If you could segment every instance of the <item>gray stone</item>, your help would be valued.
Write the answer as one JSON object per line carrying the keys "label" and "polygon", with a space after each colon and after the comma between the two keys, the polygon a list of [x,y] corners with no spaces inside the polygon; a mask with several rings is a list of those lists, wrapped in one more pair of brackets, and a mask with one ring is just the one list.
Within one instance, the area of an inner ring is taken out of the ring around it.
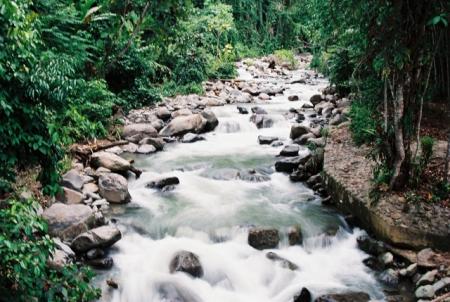
{"label": "gray stone", "polygon": [[140,145],[149,144],[154,146],[158,151],[163,150],[165,143],[163,139],[158,137],[156,138],[149,137],[142,139],[139,143]]}
{"label": "gray stone", "polygon": [[72,262],[70,256],[69,258],[68,254],[61,250],[57,249],[55,249],[52,253],[50,257],[47,262],[48,266],[56,270],[62,270],[64,267]]}
{"label": "gray stone", "polygon": [[398,285],[399,281],[399,274],[396,270],[389,268],[381,273],[379,277],[380,281],[386,285],[393,287],[395,287]]}
{"label": "gray stone", "polygon": [[131,169],[131,164],[126,160],[119,156],[112,153],[101,151],[92,154],[91,160],[91,164],[95,168],[103,167],[108,169],[113,172],[125,172]]}
{"label": "gray stone", "polygon": [[168,109],[167,107],[158,107],[157,111],[156,109],[156,114],[158,118],[164,121],[166,121],[171,118],[171,113]]}
{"label": "gray stone", "polygon": [[349,293],[332,294],[322,295],[315,299],[315,302],[366,302],[370,301],[370,297],[367,293],[361,292],[347,292]]}
{"label": "gray stone", "polygon": [[312,300],[312,296],[310,292],[307,288],[302,288],[299,294],[295,295],[294,298],[294,302],[311,302]]}
{"label": "gray stone", "polygon": [[362,235],[357,238],[358,247],[362,250],[368,254],[377,256],[381,254],[386,252],[386,248],[384,244],[380,241],[378,241],[366,235]]}
{"label": "gray stone", "polygon": [[284,146],[282,150],[281,150],[279,155],[282,156],[291,157],[298,156],[299,150],[300,149],[298,145],[287,145],[285,146]]}
{"label": "gray stone", "polygon": [[381,254],[378,258],[379,262],[383,265],[385,266],[389,266],[389,265],[393,264],[394,260],[394,257],[392,253],[388,252],[385,252],[387,253]]}
{"label": "gray stone", "polygon": [[122,135],[126,138],[135,136],[136,135],[140,135],[144,136],[155,137],[157,136],[157,132],[155,128],[150,124],[146,123],[135,123],[137,124],[133,124],[125,125],[123,131]]}
{"label": "gray stone", "polygon": [[282,267],[292,270],[296,270],[299,268],[296,264],[285,258],[284,258],[273,252],[268,252],[265,257],[273,261],[281,263]]}
{"label": "gray stone", "polygon": [[73,250],[68,245],[64,243],[58,237],[54,237],[56,238],[53,238],[53,242],[54,242],[57,249],[61,250],[65,253],[70,257],[72,258],[75,257],[75,254]]}
{"label": "gray stone", "polygon": [[419,287],[415,292],[415,294],[416,298],[420,299],[422,298],[426,299],[430,299],[434,297],[435,293],[435,290],[433,286],[431,285],[426,285]]}
{"label": "gray stone", "polygon": [[88,260],[86,263],[91,266],[98,269],[109,269],[113,266],[114,262],[112,258],[110,257],[106,257],[104,258]]}
{"label": "gray stone", "polygon": [[318,104],[322,101],[322,96],[320,94],[316,94],[316,95],[311,96],[310,101],[313,106],[317,105]]}
{"label": "gray stone", "polygon": [[149,144],[142,144],[144,145],[140,145],[137,150],[136,153],[142,154],[146,154],[155,153],[157,151],[155,147],[153,145]]}
{"label": "gray stone", "polygon": [[62,185],[68,188],[81,192],[82,187],[84,183],[83,178],[79,171],[75,169],[71,169],[73,170],[70,170],[62,176]]}
{"label": "gray stone", "polygon": [[301,227],[298,225],[291,227],[288,230],[288,239],[289,245],[297,245],[302,244],[303,240],[303,233],[302,235]]}
{"label": "gray stone", "polygon": [[82,253],[95,248],[107,248],[111,246],[116,242],[121,239],[122,235],[120,231],[117,227],[113,226],[105,225],[91,230],[87,232],[83,233],[79,235],[73,240],[71,244],[71,248],[77,253]]}
{"label": "gray stone", "polygon": [[316,138],[316,136],[312,133],[308,133],[304,134],[294,140],[294,142],[298,144],[303,145],[307,143],[308,139],[312,138]]}
{"label": "gray stone", "polygon": [[277,137],[267,136],[260,135],[259,134],[258,139],[259,144],[264,145],[269,145],[278,139]]}
{"label": "gray stone", "polygon": [[247,114],[249,113],[246,107],[241,106],[237,106],[238,112],[241,114]]}
{"label": "gray stone", "polygon": [[257,114],[267,114],[267,111],[262,108],[258,106],[255,106],[251,108],[252,113]]}
{"label": "gray stone", "polygon": [[118,174],[112,173],[107,173],[109,174],[104,174],[99,177],[98,186],[99,184],[99,191],[100,195],[108,201],[112,203],[125,203],[129,202],[131,198],[128,189],[128,184],[126,179],[122,176]]}
{"label": "gray stone", "polygon": [[179,116],[170,121],[170,123],[160,131],[160,136],[181,136],[189,132],[198,133],[204,132],[204,130],[207,124],[207,120],[200,114],[195,114],[187,116]]}
{"label": "gray stone", "polygon": [[105,252],[101,249],[99,248],[95,248],[86,252],[86,258],[90,260],[102,258],[105,256]]}
{"label": "gray stone", "polygon": [[190,275],[195,278],[201,278],[203,275],[203,269],[200,262],[199,257],[195,254],[191,252],[187,251],[180,251],[175,254],[169,265],[169,269],[170,273],[183,272]]}
{"label": "gray stone", "polygon": [[300,98],[296,95],[292,95],[288,97],[288,100],[291,101],[298,101],[299,99]]}
{"label": "gray stone", "polygon": [[264,100],[270,100],[270,96],[268,94],[264,93],[260,93],[258,97],[259,99]]}
{"label": "gray stone", "polygon": [[180,182],[178,178],[179,177],[167,177],[152,181],[146,185],[146,187],[151,188],[153,188],[161,190],[165,187],[167,186],[171,186],[178,185]]}
{"label": "gray stone", "polygon": [[267,249],[272,249],[277,247],[280,239],[278,230],[269,228],[254,228],[249,230],[248,239],[248,244],[256,249],[260,250]]}
{"label": "gray stone", "polygon": [[307,154],[300,156],[285,158],[280,159],[276,161],[275,166],[276,171],[278,172],[282,172],[291,173],[301,165],[306,163],[311,157],[311,153],[309,151]]}
{"label": "gray stone", "polygon": [[130,144],[124,145],[122,146],[122,150],[125,152],[131,153],[135,153],[137,150],[139,146],[137,144],[133,143],[128,143]]}
{"label": "gray stone", "polygon": [[205,110],[201,112],[201,116],[205,119],[206,119],[206,124],[204,128],[203,127],[202,132],[207,132],[212,131],[217,127],[219,122],[215,114],[209,109],[205,109]]}
{"label": "gray stone", "polygon": [[294,140],[305,134],[309,133],[310,129],[309,127],[301,124],[295,124],[291,126],[290,137],[293,141]]}
{"label": "gray stone", "polygon": [[191,133],[188,133],[184,135],[181,141],[181,142],[186,143],[193,143],[199,141],[205,140],[205,138],[203,136]]}
{"label": "gray stone", "polygon": [[192,111],[186,108],[182,108],[182,109],[177,110],[173,112],[172,111],[171,117],[174,118],[178,117],[179,116],[189,116],[193,114]]}
{"label": "gray stone", "polygon": [[440,292],[443,290],[450,290],[450,277],[446,277],[438,281],[433,284],[433,287],[436,293]]}
{"label": "gray stone", "polygon": [[271,128],[274,123],[273,119],[265,114],[254,114],[250,117],[250,121],[254,123],[258,129],[265,128]]}
{"label": "gray stone", "polygon": [[47,221],[50,235],[58,237],[64,240],[70,240],[72,239],[81,233],[86,231],[95,224],[95,218],[94,213],[90,207],[82,204],[76,204],[68,205],[61,203],[55,203],[43,212],[43,218]]}
{"label": "gray stone", "polygon": [[73,190],[65,187],[63,187],[63,193],[58,196],[58,200],[67,204],[77,204],[82,203],[82,202],[85,198],[84,194],[83,194],[78,191]]}
{"label": "gray stone", "polygon": [[439,270],[435,269],[434,270],[424,273],[421,277],[416,283],[416,287],[418,287],[422,285],[425,285],[432,284],[435,280]]}
{"label": "gray stone", "polygon": [[87,195],[91,193],[97,193],[99,189],[98,190],[98,186],[94,183],[88,183],[84,185],[82,190],[83,194],[85,194]]}

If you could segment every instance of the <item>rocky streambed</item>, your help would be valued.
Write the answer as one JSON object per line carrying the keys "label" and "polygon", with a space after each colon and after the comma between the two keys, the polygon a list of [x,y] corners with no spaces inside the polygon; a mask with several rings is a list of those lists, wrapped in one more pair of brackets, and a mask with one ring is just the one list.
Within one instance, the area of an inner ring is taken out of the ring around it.
{"label": "rocky streambed", "polygon": [[[401,290],[404,280],[420,279],[427,274],[425,269],[406,260],[382,243],[372,239],[327,205],[331,201],[322,184],[321,173],[328,125],[338,126],[346,121],[351,101],[336,94],[324,78],[306,68],[310,57],[299,56],[300,68],[294,71],[272,64],[271,57],[238,63],[239,76],[236,80],[205,82],[205,95],[177,96],[155,107],[135,110],[120,118],[123,123],[122,140],[94,148],[79,148],[75,151],[80,160],[63,176],[64,194],[42,214],[49,222],[51,234],[59,238],[58,249],[51,261],[52,265],[60,266],[69,261],[82,261],[98,269],[97,283],[103,290],[102,301],[367,301],[411,301]],[[432,286],[439,278],[442,286],[432,294],[444,292],[446,287],[443,270],[438,269],[431,282],[421,281],[420,285]]]}

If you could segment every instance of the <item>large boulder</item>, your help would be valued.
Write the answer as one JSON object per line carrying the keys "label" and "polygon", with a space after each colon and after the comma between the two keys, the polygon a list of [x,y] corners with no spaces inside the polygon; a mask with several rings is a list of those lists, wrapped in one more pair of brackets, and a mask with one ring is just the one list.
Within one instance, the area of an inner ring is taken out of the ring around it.
{"label": "large boulder", "polygon": [[158,137],[156,138],[150,137],[149,137],[142,139],[139,143],[140,145],[149,144],[154,146],[158,151],[163,150],[165,143],[163,139]]}
{"label": "large boulder", "polygon": [[281,156],[292,157],[297,156],[299,152],[299,148],[300,149],[298,145],[292,144],[294,145],[288,145],[284,146],[282,150],[281,150],[279,155]]}
{"label": "large boulder", "polygon": [[152,181],[146,185],[146,187],[161,190],[168,186],[174,186],[179,184],[180,182],[178,178],[179,177],[172,176],[174,177],[167,177]]}
{"label": "large boulder", "polygon": [[171,118],[171,113],[168,109],[167,107],[161,106],[163,107],[159,107],[156,111],[156,114],[158,118],[164,121],[166,121]]}
{"label": "large boulder", "polygon": [[349,293],[332,294],[322,295],[315,299],[315,302],[366,302],[370,301],[370,297],[367,293],[361,292],[347,292]]}
{"label": "large boulder", "polygon": [[278,139],[277,137],[267,136],[260,135],[259,134],[258,139],[259,144],[264,145],[269,145]]}
{"label": "large boulder", "polygon": [[309,133],[310,129],[309,127],[301,124],[295,124],[291,126],[290,137],[293,141],[294,140],[305,134]]}
{"label": "large boulder", "polygon": [[207,109],[205,109],[205,110],[201,112],[201,116],[205,119],[206,119],[206,124],[202,132],[206,132],[213,131],[218,125],[218,120],[216,116],[211,110]]}
{"label": "large boulder", "polygon": [[376,256],[378,256],[386,252],[386,247],[384,243],[380,241],[378,241],[372,238],[367,235],[362,235],[357,238],[357,243],[359,248],[368,254]]}
{"label": "large boulder", "polygon": [[121,175],[114,173],[105,173],[100,176],[98,181],[99,191],[100,195],[108,201],[112,203],[125,203],[129,202],[131,198],[128,189],[128,183],[126,179]]}
{"label": "large boulder", "polygon": [[203,132],[208,122],[201,114],[194,114],[187,116],[179,116],[170,121],[170,123],[160,131],[160,136],[182,136],[188,132],[199,133]]}
{"label": "large boulder", "polygon": [[248,239],[248,244],[256,249],[260,250],[267,249],[272,249],[277,247],[280,239],[278,230],[270,228],[254,228],[249,230]]}
{"label": "large boulder", "polygon": [[201,278],[203,275],[203,269],[200,262],[199,257],[195,254],[191,252],[187,251],[178,251],[174,256],[170,263],[169,268],[170,273],[183,272],[188,274],[195,278]]}
{"label": "large boulder", "polygon": [[73,240],[71,244],[71,248],[77,253],[83,253],[95,248],[107,248],[111,246],[116,242],[121,239],[122,235],[119,229],[115,226],[105,225],[91,230],[83,233],[79,235]]}
{"label": "large boulder", "polygon": [[125,125],[123,131],[122,135],[126,138],[135,136],[136,135],[142,135],[142,137],[147,137],[145,136],[151,137],[155,137],[157,136],[157,132],[155,128],[150,124],[146,123],[135,123],[137,124],[133,124]]}
{"label": "large boulder", "polygon": [[59,237],[63,240],[70,240],[72,239],[81,233],[85,232],[95,225],[95,216],[93,211],[89,206],[81,204],[74,204],[68,205],[61,203],[55,203],[43,212],[43,218],[47,221],[48,225],[49,233],[53,236]]}
{"label": "large boulder", "polygon": [[109,152],[100,151],[92,154],[91,159],[91,165],[95,168],[103,167],[108,169],[113,172],[125,172],[131,169],[131,165],[128,161],[117,155]]}
{"label": "large boulder", "polygon": [[146,154],[155,153],[157,150],[153,145],[149,144],[141,144],[136,151],[136,153],[142,154]]}
{"label": "large boulder", "polygon": [[84,194],[83,194],[78,191],[70,189],[66,187],[61,188],[63,189],[62,194],[58,194],[57,199],[57,200],[67,204],[78,204],[82,202],[85,198]]}
{"label": "large boulder", "polygon": [[71,169],[73,170],[70,170],[62,176],[62,185],[68,188],[81,192],[84,182],[83,178],[79,171],[75,169]]}
{"label": "large boulder", "polygon": [[275,170],[278,172],[282,172],[291,173],[301,165],[306,163],[311,157],[311,153],[309,152],[305,154],[300,156],[299,156],[284,158],[279,159],[275,164]]}
{"label": "large boulder", "polygon": [[310,101],[313,106],[315,106],[315,105],[320,103],[322,100],[322,96],[320,94],[316,94],[316,95],[311,96]]}

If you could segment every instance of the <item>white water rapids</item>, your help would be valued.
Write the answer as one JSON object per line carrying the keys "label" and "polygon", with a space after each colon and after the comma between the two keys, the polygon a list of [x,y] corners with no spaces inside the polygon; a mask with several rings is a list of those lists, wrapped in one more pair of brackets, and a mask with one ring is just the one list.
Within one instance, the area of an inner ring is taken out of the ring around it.
{"label": "white water rapids", "polygon": [[[284,95],[274,97],[257,105],[264,108],[275,121],[273,127],[259,130],[249,120],[250,115],[239,115],[235,105],[212,108],[220,122],[215,131],[205,135],[206,140],[190,144],[175,143],[166,145],[165,151],[151,155],[135,157],[137,167],[145,171],[138,180],[130,180],[129,189],[132,196],[132,203],[113,207],[111,216],[115,218],[124,236],[111,250],[110,254],[114,260],[114,268],[110,271],[100,273],[96,280],[103,288],[102,301],[127,302],[288,302],[305,286],[316,297],[321,294],[350,291],[364,291],[371,295],[372,300],[383,300],[383,293],[373,274],[362,262],[367,256],[357,248],[356,239],[363,231],[349,229],[341,217],[332,210],[322,206],[320,197],[302,183],[292,183],[286,174],[273,172],[273,165],[281,148],[258,144],[257,135],[277,136],[289,144],[290,122],[282,115],[292,107],[297,108],[327,84],[323,79],[316,85],[294,84],[288,85]],[[289,246],[285,237],[277,249],[258,251],[247,244],[248,227],[252,226],[275,227],[285,234],[288,227],[300,224],[305,240],[302,246]],[[198,255],[204,271],[204,277],[195,279],[184,273],[169,274],[169,264],[174,254],[181,250],[190,251]],[[270,181],[256,183],[237,180],[224,180],[220,178],[231,169],[258,169],[270,175]],[[147,183],[162,176],[177,176],[181,183],[172,191],[163,193],[144,187]],[[298,265],[299,269],[295,271],[284,268],[278,263],[266,258],[267,251],[272,251]],[[111,277],[119,283],[119,289],[108,289],[104,281]],[[326,230],[339,228],[337,235],[332,237],[323,234]],[[299,95],[301,101],[289,102],[287,97],[294,94]],[[254,104],[242,104],[250,110]]]}

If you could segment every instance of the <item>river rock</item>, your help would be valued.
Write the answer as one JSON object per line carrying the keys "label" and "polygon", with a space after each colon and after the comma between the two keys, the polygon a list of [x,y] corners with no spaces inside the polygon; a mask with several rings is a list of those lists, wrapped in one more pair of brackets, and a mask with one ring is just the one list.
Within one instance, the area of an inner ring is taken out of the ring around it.
{"label": "river rock", "polygon": [[182,109],[177,110],[171,113],[171,117],[174,118],[178,117],[179,116],[189,116],[193,114],[192,111],[186,108],[182,108]]}
{"label": "river rock", "polygon": [[79,235],[73,240],[71,244],[71,248],[77,253],[83,253],[95,248],[107,248],[111,246],[116,242],[121,239],[122,235],[119,229],[115,226],[105,225],[91,230],[87,232],[83,233]]}
{"label": "river rock", "polygon": [[156,116],[160,119],[164,121],[166,121],[171,118],[171,113],[168,109],[167,107],[163,106],[162,107],[158,107],[158,109],[156,111]]}
{"label": "river rock", "polygon": [[59,201],[63,202],[67,204],[77,204],[82,203],[82,202],[85,198],[84,194],[83,194],[78,191],[73,190],[66,187],[63,187],[63,192],[57,196]]}
{"label": "river rock", "polygon": [[95,225],[95,218],[93,210],[88,206],[81,204],[74,204],[68,205],[61,203],[55,203],[43,212],[43,217],[47,222],[50,235],[58,237],[64,240],[70,240],[89,229]]}
{"label": "river rock", "polygon": [[86,257],[89,261],[90,260],[102,258],[105,256],[105,253],[103,249],[99,248],[93,248],[86,252]]}
{"label": "river rock", "polygon": [[169,269],[170,273],[183,272],[188,274],[195,278],[201,278],[203,275],[203,269],[200,262],[199,257],[195,254],[191,252],[187,251],[180,251],[175,254],[172,260],[169,265]]}
{"label": "river rock", "polygon": [[148,137],[143,139],[138,143],[141,145],[148,144],[153,146],[159,151],[163,150],[165,143],[163,139],[159,137],[154,138],[152,137]]}
{"label": "river rock", "polygon": [[92,154],[90,164],[95,168],[103,167],[113,172],[125,172],[131,169],[131,165],[128,161],[117,155],[109,152],[100,151]]}
{"label": "river rock", "polygon": [[250,121],[254,123],[258,129],[265,128],[271,128],[274,123],[273,119],[265,114],[254,114],[250,117]]}
{"label": "river rock", "polygon": [[303,287],[300,292],[300,293],[294,296],[294,302],[311,302],[312,300],[312,296],[309,290],[308,289]]}
{"label": "river rock", "polygon": [[422,275],[418,281],[416,283],[417,288],[418,286],[432,284],[435,280],[438,274],[438,270],[436,269],[434,269],[434,270],[426,272],[426,273]]}
{"label": "river rock", "polygon": [[282,267],[292,270],[297,270],[298,268],[298,266],[294,263],[284,258],[273,252],[268,252],[265,257],[273,261],[275,261],[281,263]]}
{"label": "river rock", "polygon": [[274,229],[266,228],[254,228],[249,230],[248,239],[248,244],[256,249],[260,250],[267,249],[272,249],[277,247],[280,239],[278,230]]}
{"label": "river rock", "polygon": [[433,286],[434,289],[437,294],[441,294],[444,292],[449,292],[450,290],[450,277],[446,277],[434,283]]}
{"label": "river rock", "polygon": [[266,93],[260,93],[258,97],[259,99],[264,100],[270,100],[270,96]]}
{"label": "river rock", "polygon": [[381,273],[379,277],[380,281],[386,285],[391,287],[395,287],[398,285],[399,281],[399,274],[396,270],[389,268]]}
{"label": "river rock", "polygon": [[188,133],[184,135],[181,141],[181,142],[186,143],[193,143],[199,141],[205,140],[205,138],[203,136],[191,133]]}
{"label": "river rock", "polygon": [[285,146],[284,146],[282,150],[281,150],[279,155],[282,156],[291,157],[298,156],[299,150],[299,146],[297,145],[287,145]]}
{"label": "river rock", "polygon": [[303,240],[303,236],[302,234],[301,227],[298,225],[291,227],[288,230],[288,241],[290,246],[295,245],[302,244]]}
{"label": "river rock", "polygon": [[109,202],[114,203],[126,203],[130,201],[131,197],[128,190],[128,183],[126,179],[122,176],[118,174],[114,173],[105,173],[99,177],[98,185],[99,185],[99,194]]}
{"label": "river rock", "polygon": [[127,138],[132,137],[136,135],[139,135],[144,137],[147,136],[152,137],[156,137],[158,133],[157,132],[155,128],[150,124],[146,123],[135,123],[137,124],[133,124],[125,125],[122,133],[123,137]]}
{"label": "river rock", "polygon": [[421,250],[417,255],[417,263],[419,267],[431,268],[435,268],[441,266],[439,265],[443,265],[450,266],[450,258],[449,256],[445,257],[443,254],[437,253],[430,248],[428,248]]}
{"label": "river rock", "polygon": [[311,144],[317,147],[324,147],[326,142],[324,137],[319,137],[317,138],[308,138],[307,140],[307,144]]}
{"label": "river rock", "polygon": [[145,186],[149,188],[154,188],[160,190],[167,186],[171,186],[178,185],[180,182],[178,178],[179,177],[167,177],[152,181]]}
{"label": "river rock", "polygon": [[357,243],[359,248],[368,254],[378,256],[383,253],[386,252],[386,248],[384,244],[380,241],[378,241],[372,238],[367,235],[362,235],[357,238]]}
{"label": "river rock", "polygon": [[277,160],[275,164],[275,170],[278,172],[282,172],[291,173],[301,165],[306,163],[311,157],[311,153],[309,152],[305,154],[305,155],[292,157],[284,158]]}
{"label": "river rock", "polygon": [[258,139],[259,144],[264,145],[269,145],[278,139],[277,137],[267,136],[260,135],[259,134]]}
{"label": "river rock", "polygon": [[370,297],[367,293],[361,292],[347,292],[349,293],[332,294],[322,295],[315,299],[315,302],[366,302],[370,301]]}
{"label": "river rock", "polygon": [[310,101],[310,103],[314,106],[318,104],[322,101],[322,96],[319,94],[314,94],[316,95],[311,96]]}
{"label": "river rock", "polygon": [[255,106],[251,108],[252,113],[257,114],[267,114],[267,111],[262,108],[258,106]]}
{"label": "river rock", "polygon": [[137,144],[130,142],[129,144],[121,146],[122,150],[125,152],[131,153],[135,153],[137,150],[139,146]]}
{"label": "river rock", "polygon": [[388,252],[385,253],[381,254],[378,258],[379,262],[384,266],[386,267],[394,263],[394,257],[392,253]]}
{"label": "river rock", "polygon": [[291,126],[290,137],[293,141],[294,140],[305,134],[309,133],[310,129],[309,127],[301,124],[295,124]]}
{"label": "river rock", "polygon": [[206,132],[213,131],[218,125],[218,120],[215,114],[211,110],[207,109],[206,109],[200,113],[205,120],[206,118],[206,124],[202,132]]}
{"label": "river rock", "polygon": [[136,151],[136,153],[142,154],[146,154],[155,153],[157,151],[155,147],[153,145],[149,144],[142,144],[144,145],[140,145]]}
{"label": "river rock", "polygon": [[92,194],[93,194],[97,193],[99,189],[98,188],[97,184],[93,183],[88,183],[84,185],[82,190],[83,194],[87,195]]}
{"label": "river rock", "polygon": [[73,170],[70,170],[62,176],[62,182],[61,184],[65,187],[81,192],[84,182],[83,178],[79,171],[75,169],[71,169]]}
{"label": "river rock", "polygon": [[245,171],[241,171],[237,172],[236,178],[244,181],[253,182],[263,182],[268,181],[270,180],[270,176],[259,173],[254,170],[249,170]]}
{"label": "river rock", "polygon": [[294,140],[294,143],[301,145],[303,145],[307,143],[308,139],[317,137],[312,133],[308,133],[304,134]]}
{"label": "river rock", "polygon": [[187,133],[191,132],[195,133],[199,133],[204,132],[207,124],[207,120],[200,114],[193,114],[188,116],[179,116],[170,121],[170,123],[160,131],[160,136],[182,136]]}
{"label": "river rock", "polygon": [[299,99],[298,95],[292,95],[288,97],[288,100],[292,102],[293,101],[298,101]]}
{"label": "river rock", "polygon": [[435,293],[434,287],[431,285],[425,285],[420,287],[415,291],[415,295],[417,299],[430,299],[434,297]]}
{"label": "river rock", "polygon": [[47,265],[51,268],[55,269],[56,270],[62,270],[67,264],[71,263],[71,259],[67,253],[59,249],[55,249],[52,253],[50,257],[47,262]]}
{"label": "river rock", "polygon": [[98,269],[111,269],[114,263],[113,259],[110,257],[106,257],[104,258],[88,260],[86,263],[91,266]]}
{"label": "river rock", "polygon": [[247,114],[249,113],[246,107],[241,106],[237,106],[238,112],[241,114]]}

